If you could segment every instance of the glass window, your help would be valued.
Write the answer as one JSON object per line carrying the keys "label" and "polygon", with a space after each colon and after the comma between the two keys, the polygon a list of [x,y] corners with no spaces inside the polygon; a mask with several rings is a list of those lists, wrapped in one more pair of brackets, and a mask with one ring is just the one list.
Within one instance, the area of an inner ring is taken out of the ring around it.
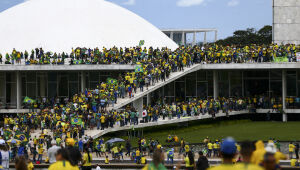
{"label": "glass window", "polygon": [[197,72],[197,81],[206,81],[207,79],[206,75],[206,71],[201,70]]}
{"label": "glass window", "polygon": [[168,84],[164,86],[164,96],[174,96],[174,82],[170,82],[172,83],[168,83]]}
{"label": "glass window", "polygon": [[287,96],[296,96],[297,94],[297,89],[296,85],[297,87],[296,76],[296,71],[287,71],[286,77],[287,81],[286,83],[287,87]]}
{"label": "glass window", "polygon": [[185,95],[186,97],[185,92],[185,82],[175,82],[175,93],[176,101],[181,101],[185,100]]}
{"label": "glass window", "polygon": [[26,76],[27,82],[36,82],[36,72],[27,72]]}
{"label": "glass window", "polygon": [[51,72],[49,73],[48,74],[48,81],[56,82],[57,80],[57,73]]}
{"label": "glass window", "polygon": [[52,98],[50,97],[56,97],[57,95],[57,82],[48,82],[48,97]]}
{"label": "glass window", "polygon": [[99,80],[99,72],[91,72],[90,71],[89,76],[90,81],[94,81],[98,82]]}
{"label": "glass window", "polygon": [[32,98],[36,98],[36,88],[37,90],[36,85],[35,83],[27,83],[27,95],[25,95]]}
{"label": "glass window", "polygon": [[78,81],[78,73],[76,72],[71,72],[73,73],[69,73],[69,80],[72,81]]}
{"label": "glass window", "polygon": [[69,83],[69,97],[73,97],[72,96],[79,93],[78,83]]}
{"label": "glass window", "polygon": [[189,74],[186,76],[186,96],[196,96],[196,72]]}
{"label": "glass window", "polygon": [[205,82],[198,82],[197,85],[197,97],[205,99],[203,98],[207,98],[208,95],[207,94],[208,90],[207,85],[209,83]]}
{"label": "glass window", "polygon": [[263,70],[252,70],[250,71],[246,71],[244,72],[244,76],[245,80],[247,78],[269,78],[269,71]]}
{"label": "glass window", "polygon": [[59,80],[59,84],[58,89],[59,87],[58,91],[59,89],[59,96],[68,96],[68,85],[69,87],[68,83],[68,79],[67,76],[60,76]]}
{"label": "glass window", "polygon": [[273,80],[282,80],[282,70],[270,70],[270,79]]}

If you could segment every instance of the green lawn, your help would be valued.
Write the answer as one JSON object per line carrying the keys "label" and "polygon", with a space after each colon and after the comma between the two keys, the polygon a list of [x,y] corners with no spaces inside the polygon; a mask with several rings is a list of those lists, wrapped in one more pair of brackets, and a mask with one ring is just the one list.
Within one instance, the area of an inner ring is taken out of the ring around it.
{"label": "green lawn", "polygon": [[[274,138],[281,141],[291,141],[300,140],[300,122],[289,122],[285,123],[281,122],[255,122],[248,120],[238,120],[234,121],[219,121],[215,123],[203,122],[195,122],[190,125],[186,127],[180,125],[176,125],[160,126],[153,128],[148,128],[144,130],[144,136],[148,139],[150,138],[157,139],[164,144],[168,134],[176,135],[180,138],[183,137],[187,142],[192,143],[200,143],[208,135],[210,139],[221,139],[227,136],[233,136],[237,141],[250,140],[267,140],[270,138]],[[114,137],[118,136],[119,137],[128,138],[126,137],[115,134]],[[136,143],[137,137],[132,140]],[[111,135],[106,137],[112,137]]]}

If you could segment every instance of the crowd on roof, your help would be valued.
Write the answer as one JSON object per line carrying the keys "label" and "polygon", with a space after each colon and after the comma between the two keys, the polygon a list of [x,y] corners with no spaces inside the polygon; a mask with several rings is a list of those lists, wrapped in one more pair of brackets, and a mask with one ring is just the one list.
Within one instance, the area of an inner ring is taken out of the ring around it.
{"label": "crowd on roof", "polygon": [[[4,63],[7,64],[21,64],[21,61],[24,61],[26,65],[47,64],[92,64],[135,64],[138,62],[145,63],[149,63],[153,62],[153,59],[172,58],[188,58],[192,59],[192,62],[219,63],[240,63],[263,62],[271,62],[276,60],[276,58],[281,57],[287,58],[286,62],[292,62],[296,61],[296,53],[300,51],[300,45],[291,44],[283,45],[274,44],[266,45],[257,45],[253,44],[246,46],[239,46],[235,45],[229,46],[223,46],[215,44],[211,44],[203,46],[188,46],[186,47],[182,46],[173,51],[167,48],[148,48],[144,47],[120,48],[114,47],[110,49],[103,47],[103,49],[96,48],[92,49],[88,48],[77,48],[73,49],[69,52],[55,53],[57,52],[46,52],[41,48],[37,48],[28,52],[29,51],[17,51],[17,49],[13,49],[11,53],[7,53],[3,56],[0,52],[0,64]],[[65,60],[69,59],[67,63]]]}

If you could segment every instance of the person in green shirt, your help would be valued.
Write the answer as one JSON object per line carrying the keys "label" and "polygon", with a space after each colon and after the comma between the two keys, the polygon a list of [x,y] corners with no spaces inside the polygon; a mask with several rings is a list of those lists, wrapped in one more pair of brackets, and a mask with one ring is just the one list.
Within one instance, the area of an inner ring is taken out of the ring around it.
{"label": "person in green shirt", "polygon": [[149,164],[148,164],[141,170],[167,170],[165,166],[161,163],[164,161],[164,155],[161,149],[156,149],[154,152],[153,157],[153,161]]}

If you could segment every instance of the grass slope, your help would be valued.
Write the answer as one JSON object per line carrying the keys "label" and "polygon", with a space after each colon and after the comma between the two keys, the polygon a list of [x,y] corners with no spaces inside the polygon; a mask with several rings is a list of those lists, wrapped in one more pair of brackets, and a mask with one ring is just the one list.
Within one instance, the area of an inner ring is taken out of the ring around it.
{"label": "grass slope", "polygon": [[[233,121],[221,121],[214,123],[196,122],[186,127],[181,125],[159,126],[161,127],[148,128],[144,130],[144,135],[147,140],[151,138],[159,140],[164,145],[166,139],[169,134],[173,135],[177,135],[179,138],[183,137],[187,142],[192,143],[200,143],[207,136],[211,139],[221,139],[225,137],[230,136],[234,137],[237,141],[250,140],[267,140],[270,138],[274,138],[281,141],[291,141],[300,140],[300,122],[289,122],[285,123],[281,122],[256,122],[248,120],[237,120]],[[138,138],[134,138],[132,143],[136,143],[137,139]],[[128,138],[126,137],[124,135],[123,138]],[[122,137],[116,134],[118,137]]]}

